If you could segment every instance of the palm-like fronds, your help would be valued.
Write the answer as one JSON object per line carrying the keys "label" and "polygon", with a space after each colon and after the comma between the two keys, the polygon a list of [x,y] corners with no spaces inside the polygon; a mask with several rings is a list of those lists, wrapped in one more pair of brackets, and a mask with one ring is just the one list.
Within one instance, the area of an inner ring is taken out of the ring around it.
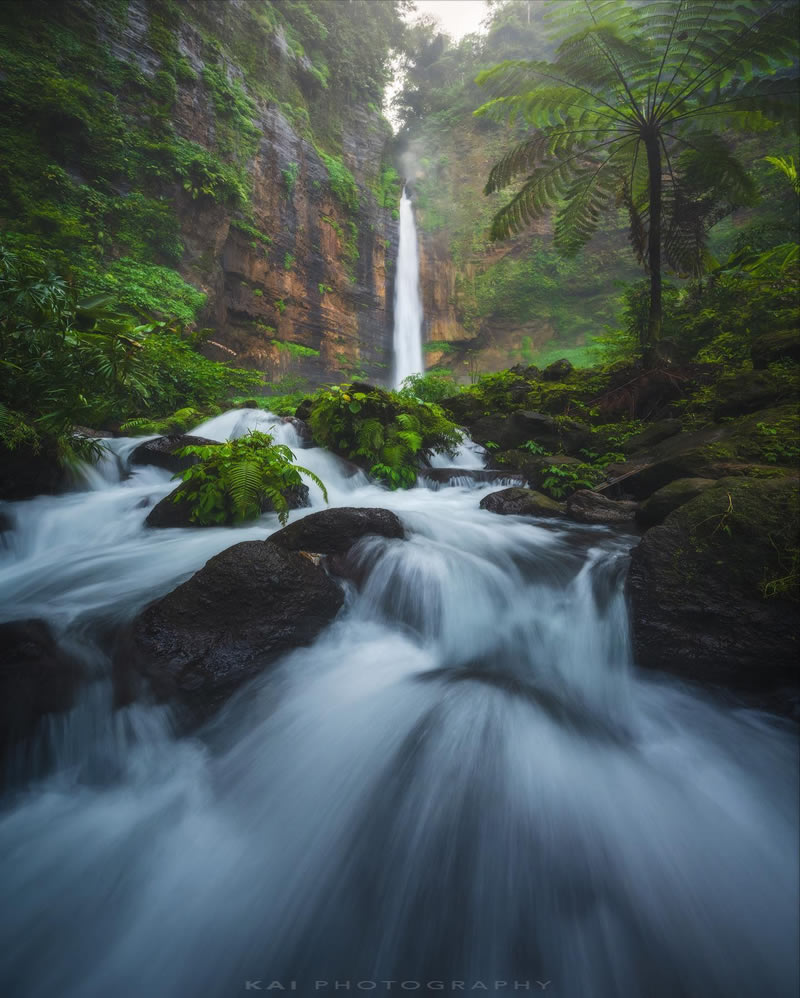
{"label": "palm-like fronds", "polygon": [[[798,7],[790,0],[656,0],[632,6],[621,0],[559,0],[548,5],[551,29],[563,38],[552,63],[508,61],[482,73],[476,78],[492,96],[475,114],[526,122],[533,130],[492,167],[484,193],[491,194],[520,183],[511,200],[496,212],[491,230],[492,239],[506,238],[556,208],[555,237],[557,246],[567,254],[576,253],[594,234],[605,211],[624,205],[629,211],[631,246],[653,275],[660,274],[662,251],[667,264],[680,273],[697,273],[704,262],[706,232],[716,221],[753,197],[752,185],[723,140],[709,129],[772,127],[777,120],[797,117]],[[659,296],[660,276],[653,280],[653,296]],[[652,302],[660,317],[660,300]],[[649,329],[657,337],[657,321]]]}

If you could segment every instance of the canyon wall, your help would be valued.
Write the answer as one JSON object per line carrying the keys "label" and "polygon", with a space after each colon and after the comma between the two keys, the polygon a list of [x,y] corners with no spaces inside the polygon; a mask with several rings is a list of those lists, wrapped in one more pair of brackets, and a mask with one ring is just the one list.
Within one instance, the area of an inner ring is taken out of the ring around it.
{"label": "canyon wall", "polygon": [[[335,64],[330,55],[358,42],[358,31],[389,34],[388,12],[363,3],[315,5],[247,0],[77,0],[72,4],[29,3],[4,3],[0,24],[11,73],[2,79],[7,101],[0,128],[20,157],[4,166],[9,182],[0,211],[11,246],[44,253],[91,291],[118,290],[123,303],[175,315],[204,330],[202,350],[212,357],[265,371],[269,381],[288,387],[357,375],[380,381],[388,377],[391,360],[393,262],[396,257],[399,182],[391,164],[391,128],[378,110],[382,85],[378,68],[366,79]],[[36,126],[54,139],[37,146],[25,130],[26,107]],[[49,108],[41,107],[35,91],[43,86],[50,95]],[[138,300],[132,288],[132,273],[142,286]]]}

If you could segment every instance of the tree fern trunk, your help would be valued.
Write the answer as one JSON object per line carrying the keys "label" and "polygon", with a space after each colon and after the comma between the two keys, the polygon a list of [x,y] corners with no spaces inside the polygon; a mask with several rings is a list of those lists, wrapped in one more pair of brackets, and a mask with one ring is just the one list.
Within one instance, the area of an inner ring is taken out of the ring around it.
{"label": "tree fern trunk", "polygon": [[647,258],[650,281],[650,297],[646,341],[643,345],[646,353],[653,354],[661,337],[662,323],[661,229],[662,213],[662,169],[658,135],[655,131],[644,139],[647,154],[649,185],[649,225]]}

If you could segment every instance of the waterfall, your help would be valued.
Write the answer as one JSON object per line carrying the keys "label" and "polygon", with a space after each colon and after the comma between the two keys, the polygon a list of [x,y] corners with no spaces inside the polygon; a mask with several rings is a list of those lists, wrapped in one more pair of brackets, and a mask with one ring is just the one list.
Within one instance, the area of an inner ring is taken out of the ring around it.
{"label": "waterfall", "polygon": [[404,187],[401,198],[399,213],[399,243],[394,306],[394,386],[401,387],[403,379],[412,374],[421,373],[424,369],[422,351],[421,330],[423,314],[419,283],[419,262],[416,229],[412,206]]}

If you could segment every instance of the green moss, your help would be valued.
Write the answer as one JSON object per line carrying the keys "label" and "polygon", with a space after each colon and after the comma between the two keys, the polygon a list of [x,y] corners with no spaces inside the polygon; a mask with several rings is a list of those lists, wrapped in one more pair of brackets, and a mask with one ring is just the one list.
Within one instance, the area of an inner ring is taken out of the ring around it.
{"label": "green moss", "polygon": [[800,515],[797,480],[784,478],[761,481],[739,478],[723,479],[671,514],[665,523],[678,523],[686,530],[688,554],[695,573],[703,574],[704,566],[724,564],[733,586],[764,598],[779,596],[798,600],[798,537],[800,533]]}
{"label": "green moss", "polygon": [[321,354],[319,350],[295,343],[277,340],[273,339],[271,342],[273,346],[282,351],[287,352],[296,358],[307,357],[317,357]]}
{"label": "green moss", "polygon": [[320,149],[316,149],[328,172],[331,191],[345,210],[351,213],[357,213],[360,203],[358,187],[352,174],[344,164],[340,158],[329,155]]}

